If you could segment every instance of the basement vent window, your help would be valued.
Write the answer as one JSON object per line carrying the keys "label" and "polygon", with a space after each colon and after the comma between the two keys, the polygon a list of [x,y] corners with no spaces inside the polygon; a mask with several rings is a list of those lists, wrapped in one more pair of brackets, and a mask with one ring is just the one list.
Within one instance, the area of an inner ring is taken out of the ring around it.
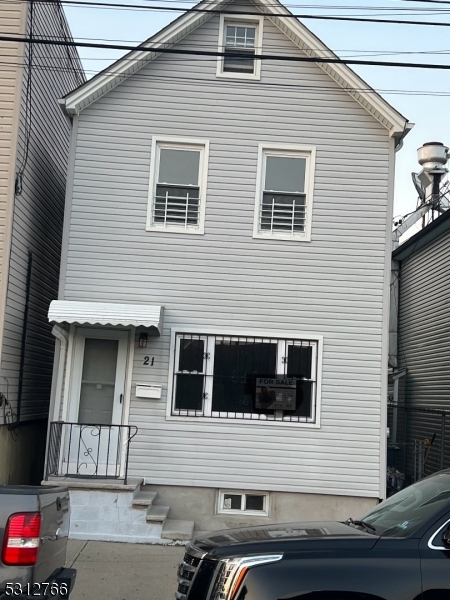
{"label": "basement vent window", "polygon": [[219,490],[218,507],[218,514],[242,514],[242,513],[260,516],[268,516],[269,502],[269,497],[268,493],[260,492],[228,491]]}

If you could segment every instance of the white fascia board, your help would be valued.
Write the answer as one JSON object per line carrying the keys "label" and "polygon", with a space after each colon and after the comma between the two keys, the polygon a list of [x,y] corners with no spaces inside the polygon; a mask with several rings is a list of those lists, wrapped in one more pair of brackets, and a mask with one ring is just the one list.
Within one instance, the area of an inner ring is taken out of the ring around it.
{"label": "white fascia board", "polygon": [[274,0],[258,0],[266,9],[266,14],[274,24],[286,34],[287,29],[300,38],[307,48],[299,47],[309,56],[318,58],[317,64],[344,89],[349,88],[348,93],[388,129],[391,136],[397,136],[401,134],[405,134],[412,128],[408,126],[408,121],[375,91],[363,92],[365,91],[352,92],[352,89],[373,89],[349,67],[343,63],[320,63],[320,57],[327,58],[339,58],[328,47],[297,19],[290,18],[287,23],[279,23],[278,15],[291,14],[282,4],[276,8],[273,4]]}
{"label": "white fascia board", "polygon": [[[187,35],[196,27],[213,17],[217,13],[187,13],[183,18],[164,29],[141,45],[142,50],[132,51],[107,68],[107,73],[98,75],[60,101],[68,115],[75,115],[112,89],[147,63],[161,54],[145,50],[145,46],[157,47],[175,43]],[[207,6],[213,9],[220,5],[224,0],[219,0]]]}
{"label": "white fascia board", "polygon": [[[277,7],[274,0],[252,0],[253,4],[302,50],[309,56],[318,59],[317,64],[353,98],[387,129],[391,137],[404,137],[411,128],[407,120],[376,92],[349,67],[342,63],[321,63],[320,58],[339,58],[328,47],[297,19],[289,18],[281,22],[279,16],[292,14],[280,2]],[[109,67],[106,74],[101,73],[61,101],[64,111],[70,115],[75,115],[112,89],[122,81],[161,54],[145,50],[146,45],[154,48],[161,45],[173,45],[197,27],[217,14],[195,12],[184,14],[157,34],[142,44],[142,50],[133,51]],[[211,2],[207,0],[199,3],[196,7],[204,6],[212,10],[219,8],[222,4],[228,4],[229,0],[215,0]],[[295,36],[302,40],[302,45],[295,41]],[[368,89],[371,91],[352,91]]]}

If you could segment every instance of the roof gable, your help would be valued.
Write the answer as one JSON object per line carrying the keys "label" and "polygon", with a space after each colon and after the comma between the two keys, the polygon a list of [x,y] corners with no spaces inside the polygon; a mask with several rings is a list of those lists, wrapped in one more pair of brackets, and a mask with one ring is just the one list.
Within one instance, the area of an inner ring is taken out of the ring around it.
{"label": "roof gable", "polygon": [[[283,15],[291,15],[290,11],[277,0],[251,0],[252,4],[310,58],[317,58],[316,64],[332,79],[372,115],[378,121],[386,128],[392,137],[403,138],[413,126],[408,121],[351,69],[347,65],[340,63],[322,63],[321,58],[339,58],[296,18],[283,18]],[[209,12],[186,12],[139,46],[138,50],[132,51],[59,101],[67,115],[76,115],[160,55],[158,48],[172,48],[174,45],[230,4],[230,0],[202,0],[195,8],[202,8]]]}

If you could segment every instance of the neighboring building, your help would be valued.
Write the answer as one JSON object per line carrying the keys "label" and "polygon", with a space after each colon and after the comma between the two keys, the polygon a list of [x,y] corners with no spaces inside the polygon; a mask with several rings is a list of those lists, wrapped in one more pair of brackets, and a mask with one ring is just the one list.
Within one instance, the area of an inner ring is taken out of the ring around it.
{"label": "neighboring building", "polygon": [[[73,125],[59,299],[50,306],[49,321],[56,323],[57,349],[47,474],[110,477],[128,475],[135,479],[125,487],[108,480],[103,492],[94,492],[89,480],[73,482],[72,536],[81,538],[149,541],[191,535],[193,523],[199,529],[284,520],[346,517],[363,513],[385,495],[387,364],[391,227],[395,150],[411,125],[345,65],[321,63],[319,58],[336,56],[281,5],[271,0],[259,0],[248,5],[204,2],[205,12],[188,12],[107,70],[67,96],[63,106]],[[247,376],[282,376],[296,381],[296,400],[290,387],[278,389],[276,406],[269,404],[273,389]],[[254,52],[317,59],[317,63],[254,59]],[[224,57],[183,55],[188,50],[217,51],[218,46]],[[179,50],[180,54],[145,51],[145,47]],[[128,462],[124,454],[135,427]],[[149,505],[147,516],[137,510]],[[226,13],[207,12],[226,7]]]}
{"label": "neighboring building", "polygon": [[[398,383],[396,425],[391,432],[398,449],[393,457],[396,467],[406,473],[408,481],[450,466],[450,371],[450,318],[449,314],[450,290],[450,209],[443,214],[397,248],[392,255],[398,278],[398,293],[396,307],[398,314],[398,366],[397,373]],[[425,440],[434,441],[429,451]]]}
{"label": "neighboring building", "polygon": [[[64,47],[0,42],[2,54],[0,112],[0,426],[0,483],[37,483],[43,468],[54,349],[53,339],[47,317],[48,305],[57,295],[64,207],[67,162],[70,140],[70,125],[58,106],[58,98],[85,81],[76,50]],[[0,30],[13,36],[50,37],[65,40],[70,39],[70,32],[60,3],[17,2],[3,5],[0,14]]]}

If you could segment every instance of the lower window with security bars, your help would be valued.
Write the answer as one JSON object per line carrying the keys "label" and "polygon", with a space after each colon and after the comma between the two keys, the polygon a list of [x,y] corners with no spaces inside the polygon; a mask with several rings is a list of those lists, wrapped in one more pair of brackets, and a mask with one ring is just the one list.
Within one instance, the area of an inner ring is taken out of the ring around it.
{"label": "lower window with security bars", "polygon": [[216,418],[307,423],[316,423],[317,413],[318,339],[286,339],[258,337],[179,333],[175,337],[173,382],[172,387],[172,415]]}

